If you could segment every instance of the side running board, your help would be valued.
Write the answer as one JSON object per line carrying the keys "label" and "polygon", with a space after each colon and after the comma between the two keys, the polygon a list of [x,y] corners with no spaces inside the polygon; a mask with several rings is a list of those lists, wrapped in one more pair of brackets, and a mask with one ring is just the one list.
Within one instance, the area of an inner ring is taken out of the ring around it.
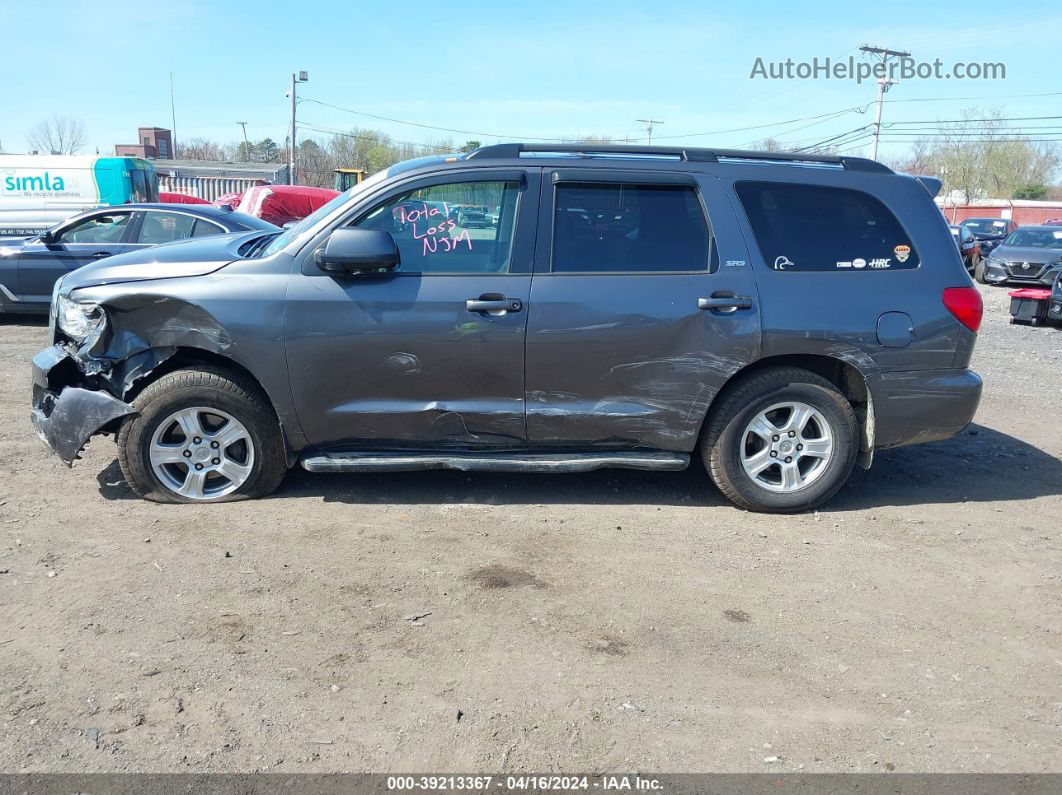
{"label": "side running board", "polygon": [[465,471],[564,473],[584,472],[604,468],[619,468],[670,471],[683,470],[689,465],[690,456],[686,453],[651,452],[608,452],[581,454],[465,453],[441,454],[393,454],[358,452],[335,452],[304,457],[300,463],[307,471],[323,473],[408,471],[436,469],[451,469]]}

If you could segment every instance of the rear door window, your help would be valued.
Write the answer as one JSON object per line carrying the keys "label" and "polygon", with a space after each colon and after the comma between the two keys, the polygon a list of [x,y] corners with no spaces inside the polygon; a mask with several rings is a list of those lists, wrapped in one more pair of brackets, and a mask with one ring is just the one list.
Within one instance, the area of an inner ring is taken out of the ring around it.
{"label": "rear door window", "polygon": [[192,237],[199,237],[216,235],[226,233],[225,229],[214,223],[200,218],[195,221],[192,232]]}
{"label": "rear door window", "polygon": [[710,262],[711,236],[696,189],[690,186],[593,183],[558,184],[555,196],[551,272],[556,273],[615,273],[708,271]]}
{"label": "rear door window", "polygon": [[147,211],[144,216],[139,235],[138,243],[155,245],[187,239],[192,236],[192,228],[197,218],[185,214],[160,211]]}
{"label": "rear door window", "polygon": [[858,190],[802,184],[748,181],[736,183],[736,190],[764,259],[770,268],[780,271],[854,271],[911,269],[918,266],[919,258],[908,235],[891,211],[877,198]]}

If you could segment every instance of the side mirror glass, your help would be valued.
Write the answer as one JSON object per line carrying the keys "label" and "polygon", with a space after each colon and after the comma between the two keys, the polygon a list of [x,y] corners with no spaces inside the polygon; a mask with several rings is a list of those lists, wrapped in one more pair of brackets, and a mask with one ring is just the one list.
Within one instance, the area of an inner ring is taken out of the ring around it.
{"label": "side mirror glass", "polygon": [[315,260],[321,269],[330,273],[358,273],[392,271],[400,265],[400,255],[396,244],[391,234],[387,231],[350,228],[339,228],[331,234],[323,247],[317,249],[314,254]]}
{"label": "side mirror glass", "polygon": [[46,245],[50,245],[56,243],[60,237],[52,230],[45,230],[40,234],[39,238],[42,243]]}

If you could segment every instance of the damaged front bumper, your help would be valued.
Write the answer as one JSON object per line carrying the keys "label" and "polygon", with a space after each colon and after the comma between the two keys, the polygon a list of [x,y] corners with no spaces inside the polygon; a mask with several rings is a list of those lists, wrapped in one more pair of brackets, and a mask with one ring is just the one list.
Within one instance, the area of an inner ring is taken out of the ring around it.
{"label": "damaged front bumper", "polygon": [[69,350],[62,345],[55,344],[37,354],[32,360],[32,401],[31,418],[41,440],[70,467],[90,438],[118,419],[137,413],[133,407],[103,390],[89,388],[84,373]]}

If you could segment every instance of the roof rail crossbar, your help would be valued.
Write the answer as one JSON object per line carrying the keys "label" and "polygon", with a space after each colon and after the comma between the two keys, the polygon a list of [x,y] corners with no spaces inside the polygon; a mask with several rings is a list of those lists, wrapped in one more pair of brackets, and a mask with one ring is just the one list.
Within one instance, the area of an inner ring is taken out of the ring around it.
{"label": "roof rail crossbar", "polygon": [[615,144],[569,144],[505,143],[481,147],[465,156],[469,159],[500,159],[517,158],[523,153],[570,153],[591,156],[598,154],[625,154],[651,156],[672,156],[688,162],[718,162],[720,158],[732,160],[830,164],[841,166],[847,170],[882,173],[894,173],[886,165],[865,158],[842,156],[770,151],[766,152],[742,150]]}

